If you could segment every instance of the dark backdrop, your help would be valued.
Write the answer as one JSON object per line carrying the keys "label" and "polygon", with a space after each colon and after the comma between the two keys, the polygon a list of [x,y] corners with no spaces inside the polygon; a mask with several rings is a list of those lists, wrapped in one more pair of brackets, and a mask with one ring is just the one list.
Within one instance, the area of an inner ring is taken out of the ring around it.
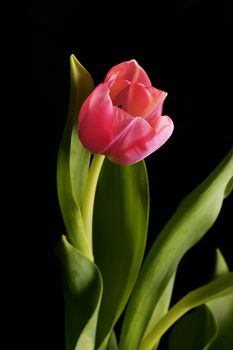
{"label": "dark backdrop", "polygon": [[[223,0],[215,5],[212,1],[188,0],[143,2],[115,1],[109,3],[67,0],[62,2],[33,1],[21,8],[22,14],[16,15],[23,29],[20,34],[14,62],[20,82],[17,92],[22,110],[21,117],[15,115],[15,124],[21,128],[20,143],[13,147],[18,156],[14,162],[18,165],[16,187],[21,198],[17,205],[21,234],[14,233],[13,237],[19,240],[18,250],[19,258],[16,268],[16,283],[13,290],[14,298],[20,309],[10,326],[15,336],[9,340],[22,344],[24,349],[64,349],[63,300],[59,264],[54,254],[54,248],[64,230],[56,194],[56,164],[58,148],[67,112],[69,93],[69,56],[73,53],[93,76],[96,84],[102,81],[110,66],[134,57],[148,73],[154,86],[169,92],[163,110],[174,120],[175,128],[172,137],[161,149],[146,159],[149,175],[151,194],[151,217],[147,250],[174,211],[179,201],[195,187],[221,160],[232,146],[233,115],[232,100],[232,53],[233,9],[231,0]],[[217,222],[201,242],[187,254],[179,268],[174,301],[190,289],[207,281],[214,259],[215,248],[220,247],[231,268],[233,267],[232,248],[232,225],[231,220],[232,198],[227,198]]]}

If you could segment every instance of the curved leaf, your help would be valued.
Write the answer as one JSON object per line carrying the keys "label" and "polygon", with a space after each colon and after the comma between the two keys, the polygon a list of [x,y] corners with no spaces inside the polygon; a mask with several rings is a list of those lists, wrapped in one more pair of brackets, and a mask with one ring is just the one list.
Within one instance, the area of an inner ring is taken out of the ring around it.
{"label": "curved leaf", "polygon": [[64,287],[65,307],[66,343],[66,350],[94,350],[95,344],[97,317],[102,293],[102,280],[98,269],[95,264],[82,254],[68,242],[65,236],[63,235],[61,245],[61,257],[63,265]]}
{"label": "curved leaf", "polygon": [[[233,167],[233,148],[225,158],[211,174],[190,194],[182,201],[175,213],[158,237],[152,247],[146,259],[131,296],[125,317],[119,346],[120,350],[133,350],[137,349],[144,336],[147,326],[150,321],[152,314],[173,274],[175,273],[179,262],[186,251],[199,241],[212,225],[220,212],[223,200],[227,194],[229,194],[232,187]],[[160,318],[164,315],[159,315]]]}
{"label": "curved leaf", "polygon": [[213,300],[227,296],[232,295],[233,291],[233,271],[220,277],[201,287],[190,292],[171,308],[168,313],[164,316],[141,343],[138,349],[141,350],[151,350],[160,338],[174,323],[186,313],[190,310]]}
{"label": "curved leaf", "polygon": [[[208,349],[213,350],[217,350],[222,349],[227,350],[231,350],[233,346],[233,331],[232,333],[233,327],[233,291],[230,295],[211,301],[206,304],[213,316],[215,320],[217,327],[217,335],[211,345]],[[228,273],[229,269],[220,251],[217,249],[217,260],[215,272],[215,276],[219,276]]]}
{"label": "curved leaf", "polygon": [[[190,349],[194,350],[221,349],[227,350],[232,348],[233,342],[232,330],[233,328],[233,295],[229,295],[224,297],[214,300],[196,309],[187,315],[183,316],[175,325],[172,329],[169,338],[169,349],[173,350],[174,349],[186,350]],[[216,259],[214,276],[215,278],[229,272],[228,267],[219,249],[216,250]]]}
{"label": "curved leaf", "polygon": [[121,166],[113,163],[106,159],[102,168],[97,189],[95,203],[93,232],[94,244],[94,254],[96,263],[100,270],[103,278],[103,296],[101,304],[98,323],[97,340],[97,346],[100,349],[105,349],[110,335],[114,325],[122,312],[126,304],[138,274],[145,248],[147,234],[149,206],[148,183],[146,168],[143,161],[131,166]]}
{"label": "curved leaf", "polygon": [[71,79],[70,86],[70,99],[68,115],[61,142],[58,154],[57,167],[57,185],[59,202],[64,222],[69,240],[72,244],[75,247],[88,256],[91,257],[90,247],[89,246],[84,231],[82,218],[80,209],[82,208],[83,194],[90,162],[90,154],[81,144],[78,138],[77,131],[77,126],[78,112],[82,104],[93,88],[93,82],[91,77],[89,74],[81,65],[77,60],[74,55],[71,55],[70,60]]}
{"label": "curved leaf", "polygon": [[209,344],[213,341],[213,339],[216,335],[216,325],[211,312],[209,310],[205,305],[203,305],[183,316],[174,326],[171,331],[169,338],[169,350],[177,350],[175,349],[184,350],[206,350],[209,348]]}

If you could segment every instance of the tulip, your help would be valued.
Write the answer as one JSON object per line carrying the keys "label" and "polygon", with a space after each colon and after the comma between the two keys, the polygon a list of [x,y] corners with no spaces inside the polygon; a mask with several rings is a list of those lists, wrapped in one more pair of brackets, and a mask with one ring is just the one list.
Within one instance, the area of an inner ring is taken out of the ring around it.
{"label": "tulip", "polygon": [[115,66],[108,72],[104,81],[96,87],[84,102],[79,113],[78,128],[78,134],[81,142],[91,153],[107,155],[114,162],[120,164],[133,164],[145,158],[164,144],[171,135],[174,127],[171,119],[167,116],[162,116],[162,109],[167,93],[156,88],[152,87],[149,77],[139,64],[134,60],[130,60],[119,64]]}

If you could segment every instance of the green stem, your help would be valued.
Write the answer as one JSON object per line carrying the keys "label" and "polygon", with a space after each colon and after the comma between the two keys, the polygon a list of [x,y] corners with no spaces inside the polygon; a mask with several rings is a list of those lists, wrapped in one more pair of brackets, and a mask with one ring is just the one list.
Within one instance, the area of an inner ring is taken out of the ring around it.
{"label": "green stem", "polygon": [[106,156],[97,154],[93,157],[88,176],[85,190],[84,195],[83,205],[82,212],[83,217],[84,227],[91,250],[91,252],[93,251],[92,244],[92,230],[93,216],[94,202],[97,184],[102,165]]}

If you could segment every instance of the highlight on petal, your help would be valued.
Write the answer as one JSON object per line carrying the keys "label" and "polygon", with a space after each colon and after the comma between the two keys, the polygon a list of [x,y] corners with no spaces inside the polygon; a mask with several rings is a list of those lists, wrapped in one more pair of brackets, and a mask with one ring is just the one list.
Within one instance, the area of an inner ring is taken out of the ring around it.
{"label": "highlight on petal", "polygon": [[157,89],[153,88],[153,89],[157,90],[157,94],[158,93],[155,99],[156,99],[156,102],[154,108],[150,114],[145,117],[145,118],[149,124],[153,127],[154,127],[157,122],[157,118],[160,118],[162,114],[163,107],[164,101],[167,95],[167,93]]}
{"label": "highlight on petal", "polygon": [[95,153],[103,153],[106,148],[111,144],[113,131],[112,128],[112,119],[113,115],[112,110],[113,108],[111,99],[109,95],[109,90],[106,84],[99,84],[94,90],[85,101],[82,106],[79,115],[78,130],[79,138],[82,143],[90,152]]}
{"label": "highlight on petal", "polygon": [[142,67],[138,64],[136,60],[132,59],[132,60],[121,63],[113,67],[107,74],[105,80],[105,82],[111,79],[112,75],[115,75],[117,80],[118,79],[127,80],[131,82],[132,83],[141,83],[149,87],[151,86],[151,82],[147,74]]}
{"label": "highlight on petal", "polygon": [[111,160],[119,164],[133,164],[143,159],[155,151],[159,148],[165,143],[172,133],[173,129],[173,124],[172,120],[168,116],[163,116],[158,124],[156,130],[151,127],[146,120],[138,117],[134,118],[130,125],[127,129],[105,152]]}

